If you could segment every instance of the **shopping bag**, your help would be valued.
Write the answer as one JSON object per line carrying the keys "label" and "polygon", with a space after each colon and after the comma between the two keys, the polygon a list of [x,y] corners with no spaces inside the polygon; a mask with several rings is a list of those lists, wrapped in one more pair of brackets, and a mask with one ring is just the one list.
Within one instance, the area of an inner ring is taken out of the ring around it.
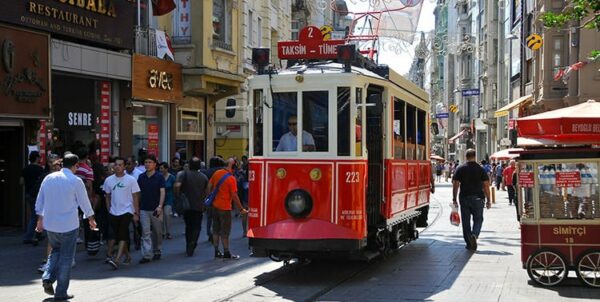
{"label": "shopping bag", "polygon": [[460,224],[460,216],[458,211],[458,207],[452,203],[450,203],[451,211],[450,216],[450,220],[451,224],[455,226],[459,226]]}

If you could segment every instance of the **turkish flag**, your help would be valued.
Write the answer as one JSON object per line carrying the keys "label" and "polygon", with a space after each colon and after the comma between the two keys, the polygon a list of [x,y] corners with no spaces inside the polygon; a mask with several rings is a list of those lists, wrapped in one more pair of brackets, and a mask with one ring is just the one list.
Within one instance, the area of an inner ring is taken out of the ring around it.
{"label": "turkish flag", "polygon": [[155,16],[161,16],[166,14],[170,12],[176,8],[176,5],[173,0],[151,0],[152,4],[153,14]]}

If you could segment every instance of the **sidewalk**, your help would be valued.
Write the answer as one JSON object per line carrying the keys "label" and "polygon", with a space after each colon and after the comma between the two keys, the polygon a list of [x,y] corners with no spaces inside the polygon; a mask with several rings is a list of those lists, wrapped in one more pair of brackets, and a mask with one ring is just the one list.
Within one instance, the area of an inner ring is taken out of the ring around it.
{"label": "sidewalk", "polygon": [[522,268],[520,246],[520,231],[514,206],[508,206],[507,191],[496,192],[496,202],[490,210],[485,210],[483,226],[478,243],[478,250],[474,253],[466,250],[461,228],[450,224],[449,219],[452,190],[450,183],[441,182],[436,185],[436,192],[432,197],[432,207],[429,213],[430,224],[438,213],[440,218],[415,241],[410,243],[387,262],[381,264],[375,275],[361,276],[323,296],[322,301],[346,300],[350,297],[355,301],[474,301],[504,301],[509,302],[532,301],[598,301],[600,297],[600,290],[587,288],[580,284],[574,274],[560,286],[549,288],[536,287],[528,276],[526,270]]}

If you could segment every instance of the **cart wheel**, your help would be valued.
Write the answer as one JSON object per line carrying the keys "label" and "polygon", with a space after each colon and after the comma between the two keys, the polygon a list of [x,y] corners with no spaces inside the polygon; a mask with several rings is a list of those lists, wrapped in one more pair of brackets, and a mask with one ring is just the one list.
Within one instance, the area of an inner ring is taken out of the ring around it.
{"label": "cart wheel", "polygon": [[547,250],[541,250],[529,257],[527,264],[527,271],[530,278],[535,282],[543,286],[553,286],[559,284],[566,278],[568,271],[564,260],[558,253]]}
{"label": "cart wheel", "polygon": [[577,262],[576,273],[580,281],[584,283],[585,285],[596,288],[600,288],[600,251],[590,251],[580,257],[579,261]]}

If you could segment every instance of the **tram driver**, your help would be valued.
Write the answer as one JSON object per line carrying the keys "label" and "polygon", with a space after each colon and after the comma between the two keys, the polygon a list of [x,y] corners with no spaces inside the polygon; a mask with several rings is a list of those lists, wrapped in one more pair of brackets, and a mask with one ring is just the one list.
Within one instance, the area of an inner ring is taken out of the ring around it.
{"label": "tram driver", "polygon": [[[297,116],[293,115],[288,118],[288,126],[290,131],[286,133],[280,138],[276,151],[297,151]],[[313,136],[309,132],[302,130],[302,151],[315,151],[315,144]]]}

